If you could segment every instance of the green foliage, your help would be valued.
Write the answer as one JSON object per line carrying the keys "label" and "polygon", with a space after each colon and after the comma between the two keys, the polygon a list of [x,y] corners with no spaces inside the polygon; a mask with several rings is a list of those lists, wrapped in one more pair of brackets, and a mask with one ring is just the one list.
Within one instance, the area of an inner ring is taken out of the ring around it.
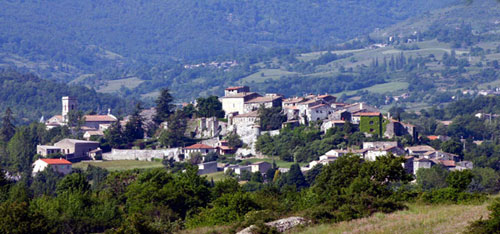
{"label": "green foliage", "polygon": [[212,117],[223,118],[224,116],[224,112],[222,109],[222,104],[219,100],[217,96],[209,96],[211,97],[203,98],[197,98],[196,100],[197,106],[196,104],[197,114],[200,117]]}
{"label": "green foliage", "polygon": [[73,173],[65,177],[57,184],[56,193],[58,194],[62,194],[66,192],[79,193],[84,193],[90,190],[90,185],[84,175],[80,173]]}
{"label": "green foliage", "polygon": [[491,213],[488,219],[481,219],[472,223],[468,228],[466,233],[482,234],[491,233],[500,233],[500,200],[498,197],[488,208],[488,209]]}
{"label": "green foliage", "polygon": [[465,170],[463,171],[453,171],[449,173],[446,179],[446,181],[450,188],[456,189],[458,191],[462,192],[466,190],[472,181],[473,177],[474,177],[473,173],[469,170]]}
{"label": "green foliage", "polygon": [[125,127],[123,134],[124,137],[129,143],[134,141],[138,139],[143,139],[144,137],[144,121],[140,114],[142,108],[139,103],[138,105],[137,103],[135,110],[126,124]]}
{"label": "green foliage", "polygon": [[472,169],[472,172],[474,176],[470,185],[469,186],[468,190],[472,192],[477,192],[494,193],[500,190],[500,176],[494,169],[490,168],[482,168],[476,167]]}
{"label": "green foliage", "polygon": [[365,116],[361,116],[359,126],[359,130],[366,133],[371,134],[375,136],[382,136],[383,134],[382,129],[383,131],[383,125],[382,127],[383,122],[383,118],[380,116],[373,117]]}
{"label": "green foliage", "polygon": [[234,148],[239,148],[243,146],[243,142],[240,138],[236,133],[229,133],[226,137],[227,142],[229,147]]}
{"label": "green foliage", "polygon": [[451,139],[451,140],[446,141],[441,144],[441,149],[445,152],[451,153],[454,154],[461,155],[463,150],[463,147],[461,143],[457,141]]}
{"label": "green foliage", "polygon": [[440,189],[448,186],[446,179],[447,178],[449,173],[447,169],[439,165],[435,165],[428,169],[424,168],[420,168],[417,172],[416,176],[417,178],[417,184],[424,190]]}
{"label": "green foliage", "polygon": [[483,202],[488,198],[484,194],[463,192],[457,189],[451,187],[436,189],[422,193],[420,197],[420,201],[427,203],[434,204],[462,204],[479,203]]}
{"label": "green foliage", "polygon": [[187,125],[184,113],[181,111],[177,111],[168,118],[168,130],[163,130],[160,135],[159,141],[163,146],[172,147],[176,147],[183,146],[186,141],[184,134],[186,130]]}
{"label": "green foliage", "polygon": [[38,212],[33,212],[29,209],[29,205],[25,202],[8,202],[0,204],[0,220],[0,233],[11,233],[15,234],[30,233],[56,233],[46,222],[43,216]]}
{"label": "green foliage", "polygon": [[201,209],[201,212],[186,221],[186,226],[191,228],[195,227],[213,225],[218,225],[231,223],[237,221],[242,221],[247,213],[254,210],[260,209],[256,202],[252,199],[249,193],[239,192],[234,193],[228,193],[223,195],[215,200],[211,204],[210,208]]}
{"label": "green foliage", "polygon": [[18,129],[14,136],[12,137],[7,146],[7,151],[9,154],[9,158],[7,162],[7,166],[11,171],[22,172],[26,175],[30,175],[32,170],[33,156],[34,158],[36,145],[38,143],[31,134],[29,128],[23,127]]}
{"label": "green foliage", "polygon": [[264,134],[258,137],[256,144],[256,149],[265,155],[274,156],[278,156],[283,160],[288,161],[305,162],[309,162],[313,160],[317,160],[320,156],[332,149],[344,148],[348,146],[360,146],[365,138],[364,134],[355,131],[352,125],[347,124],[342,128],[336,128],[329,130],[326,134],[322,136],[321,131],[315,126],[307,127],[303,126],[292,129],[288,128],[282,129],[278,135],[272,137],[268,134]]}
{"label": "green foliage", "polygon": [[170,115],[174,113],[174,106],[172,103],[174,99],[170,93],[169,89],[165,88],[161,89],[160,94],[156,100],[156,114],[154,118],[154,121],[158,124],[159,124],[167,120],[170,116]]}
{"label": "green foliage", "polygon": [[10,108],[7,108],[2,119],[2,122],[0,130],[0,141],[7,142],[14,136],[15,132],[15,127],[13,123],[14,123],[13,114]]}
{"label": "green foliage", "polygon": [[281,107],[264,108],[264,106],[260,107],[258,111],[260,120],[260,126],[263,131],[266,131],[280,129],[282,125],[282,123],[286,121],[287,119],[286,115],[283,112]]}
{"label": "green foliage", "polygon": [[60,113],[61,109],[61,96],[71,96],[79,99],[79,109],[83,111],[94,110],[104,110],[110,108],[120,113],[127,113],[129,109],[123,99],[107,94],[100,94],[95,91],[82,86],[78,86],[74,85],[70,86],[52,81],[43,79],[31,74],[22,74],[12,71],[4,71],[0,70],[0,87],[4,91],[0,93],[0,111],[5,111],[10,107],[15,115],[13,115],[16,123],[27,123],[35,120],[39,120],[41,116],[47,118]]}

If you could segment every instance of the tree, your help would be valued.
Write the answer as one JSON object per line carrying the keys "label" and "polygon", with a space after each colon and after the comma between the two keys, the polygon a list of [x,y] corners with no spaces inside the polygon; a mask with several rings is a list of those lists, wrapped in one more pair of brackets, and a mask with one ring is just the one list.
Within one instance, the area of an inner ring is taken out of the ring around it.
{"label": "tree", "polygon": [[160,92],[160,96],[157,98],[156,103],[156,114],[154,118],[155,123],[159,124],[167,120],[172,113],[174,113],[174,110],[175,106],[171,103],[173,102],[173,98],[170,93],[168,89],[169,88],[163,88]]}
{"label": "tree", "polygon": [[10,108],[7,108],[4,115],[2,119],[2,124],[0,130],[0,141],[7,142],[13,137],[16,131],[13,121],[12,112]]}
{"label": "tree", "polygon": [[57,185],[56,192],[59,195],[65,192],[76,192],[83,193],[89,190],[90,190],[90,185],[84,175],[80,173],[73,173],[69,175],[68,175],[61,180]]}
{"label": "tree", "polygon": [[228,141],[228,146],[232,148],[239,148],[243,146],[243,142],[240,138],[236,133],[231,132],[230,134],[226,136],[226,140]]}
{"label": "tree", "polygon": [[272,130],[280,129],[282,125],[282,123],[286,121],[287,119],[286,115],[282,113],[282,108],[280,107],[265,108],[264,106],[261,106],[258,111],[260,120],[260,123],[261,129],[265,131]]}
{"label": "tree", "polygon": [[452,139],[446,141],[441,144],[441,149],[445,152],[460,155],[462,155],[463,147],[461,143]]}
{"label": "tree", "polygon": [[435,165],[428,169],[424,168],[418,169],[416,177],[417,177],[417,184],[424,190],[428,190],[444,188],[448,186],[446,180],[448,173],[447,169],[440,165]]}
{"label": "tree", "polygon": [[184,115],[182,111],[177,111],[168,118],[168,130],[163,130],[159,138],[160,143],[164,146],[170,147],[174,147],[183,146],[185,136],[184,135],[187,125]]}
{"label": "tree", "polygon": [[30,135],[29,129],[25,127],[21,127],[14,135],[9,142],[7,146],[7,150],[9,154],[8,164],[11,170],[18,172],[23,172],[27,176],[31,175],[32,168],[31,168],[33,161],[33,157],[35,154],[36,142],[34,142]]}
{"label": "tree", "polygon": [[122,128],[120,122],[121,121],[117,121],[113,123],[112,124],[108,129],[104,131],[104,138],[109,145],[113,148],[117,148],[121,146],[121,145],[125,143],[125,139],[123,137]]}
{"label": "tree", "polygon": [[470,183],[471,183],[474,176],[472,172],[469,170],[465,170],[463,171],[453,171],[449,173],[446,179],[447,184],[452,188],[456,189],[461,192],[465,191],[468,187]]}
{"label": "tree", "polygon": [[223,118],[225,114],[223,110],[222,109],[222,104],[219,100],[217,96],[209,96],[211,97],[204,98],[200,98],[196,99],[197,116],[202,117],[212,117]]}
{"label": "tree", "polygon": [[141,115],[140,115],[142,108],[140,104],[138,103],[134,111],[129,120],[126,124],[125,126],[124,135],[125,139],[129,142],[132,142],[138,139],[143,139],[144,137],[143,119]]}
{"label": "tree", "polygon": [[296,163],[290,167],[290,171],[287,173],[286,178],[286,184],[289,185],[295,185],[297,189],[300,189],[308,186],[308,184],[300,168],[300,165]]}
{"label": "tree", "polygon": [[262,174],[258,171],[254,173],[253,172],[250,180],[250,181],[259,183],[263,183],[264,181]]}

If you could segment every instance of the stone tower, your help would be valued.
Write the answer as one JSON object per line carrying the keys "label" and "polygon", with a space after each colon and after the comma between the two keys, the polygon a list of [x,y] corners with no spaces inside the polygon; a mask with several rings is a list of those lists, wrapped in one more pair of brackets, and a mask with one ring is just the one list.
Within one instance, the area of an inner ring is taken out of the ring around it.
{"label": "stone tower", "polygon": [[74,111],[77,110],[77,99],[72,97],[67,96],[63,96],[65,97],[62,97],[62,114],[63,122],[66,123],[68,122],[68,114],[70,111]]}

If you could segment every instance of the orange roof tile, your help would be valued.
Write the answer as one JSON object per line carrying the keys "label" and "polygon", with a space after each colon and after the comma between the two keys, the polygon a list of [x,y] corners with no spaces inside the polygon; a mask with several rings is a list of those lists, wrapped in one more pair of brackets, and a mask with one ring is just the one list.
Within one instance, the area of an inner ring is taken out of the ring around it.
{"label": "orange roof tile", "polygon": [[71,165],[72,163],[64,159],[40,159],[50,165]]}
{"label": "orange roof tile", "polygon": [[428,139],[431,140],[437,140],[438,138],[438,136],[432,135],[431,136],[427,136]]}
{"label": "orange roof tile", "polygon": [[358,113],[354,114],[354,115],[359,116],[378,116],[382,113],[378,112],[362,112]]}
{"label": "orange roof tile", "polygon": [[190,146],[184,148],[186,149],[214,149],[216,148],[203,144],[198,144],[200,143],[192,145]]}

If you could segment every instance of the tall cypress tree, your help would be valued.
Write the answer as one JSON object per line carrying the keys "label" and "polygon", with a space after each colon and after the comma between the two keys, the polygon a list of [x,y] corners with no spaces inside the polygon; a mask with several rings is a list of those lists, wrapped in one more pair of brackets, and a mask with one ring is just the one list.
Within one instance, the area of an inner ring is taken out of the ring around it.
{"label": "tall cypress tree", "polygon": [[7,108],[4,115],[2,119],[2,125],[0,131],[0,140],[4,142],[8,142],[14,135],[16,131],[13,122],[12,112],[10,108]]}
{"label": "tall cypress tree", "polygon": [[154,118],[155,123],[159,124],[167,120],[169,116],[173,113],[175,106],[171,103],[173,102],[173,98],[168,89],[164,88],[163,90],[162,88],[160,95],[156,101],[156,114]]}

